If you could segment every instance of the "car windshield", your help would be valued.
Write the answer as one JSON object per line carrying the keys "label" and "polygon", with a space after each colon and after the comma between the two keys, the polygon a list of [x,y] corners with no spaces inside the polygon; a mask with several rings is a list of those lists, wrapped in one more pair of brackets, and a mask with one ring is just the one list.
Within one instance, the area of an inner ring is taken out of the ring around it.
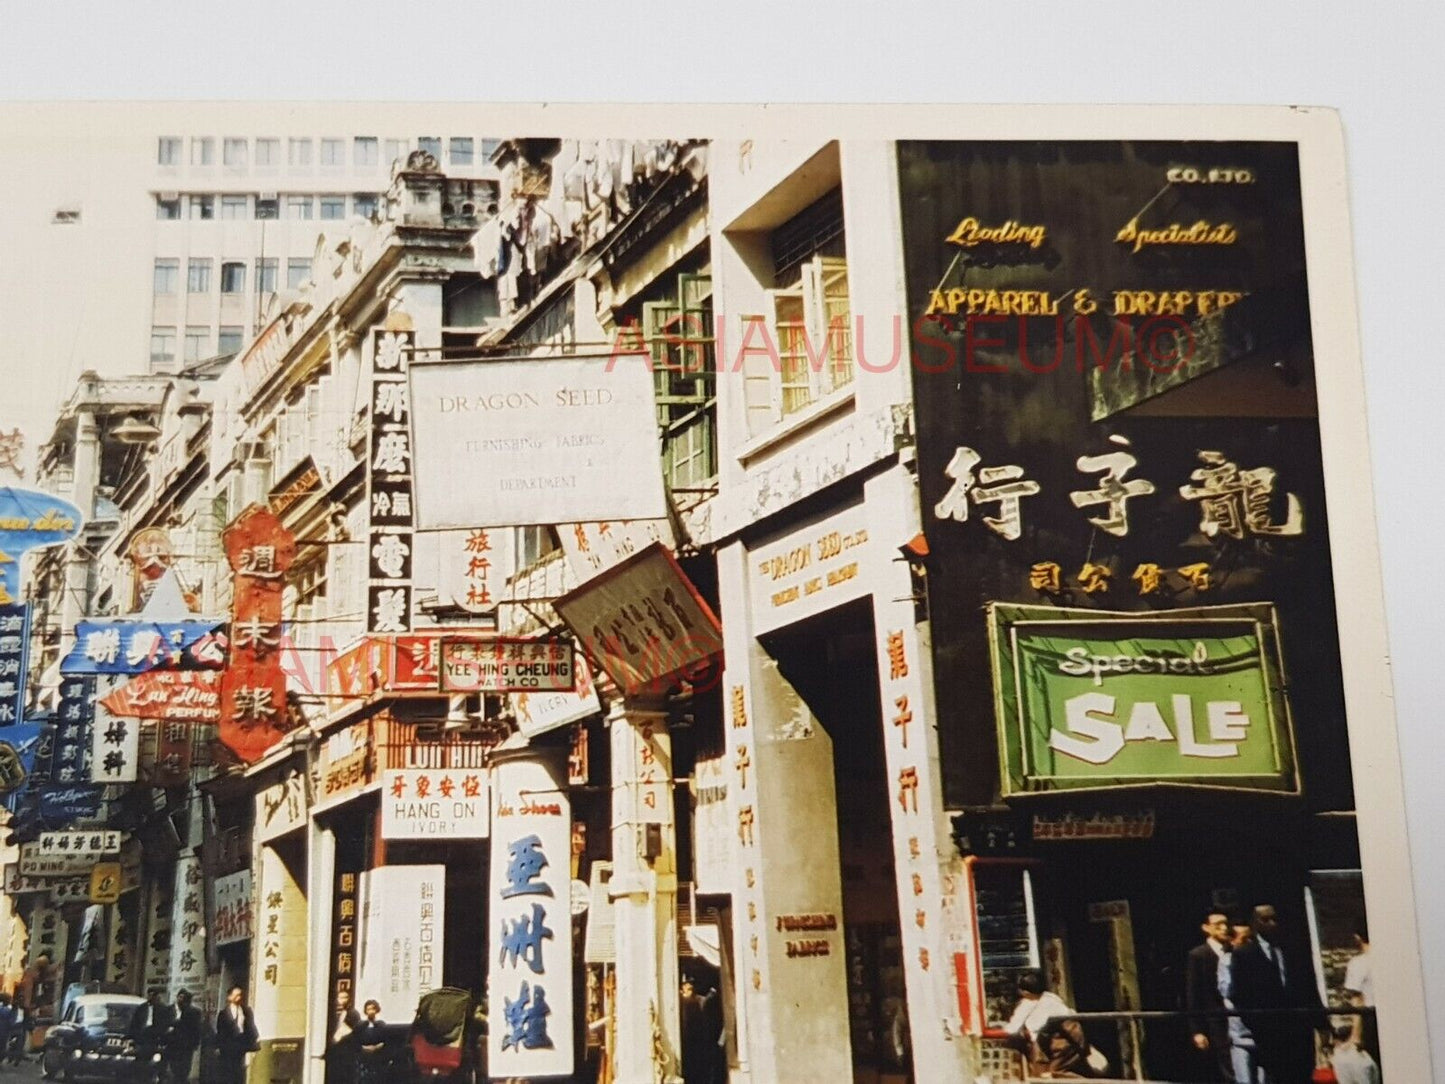
{"label": "car windshield", "polygon": [[136,1006],[130,1003],[94,1003],[81,1006],[81,1022],[88,1026],[103,1025],[106,1031],[125,1031],[129,1025]]}

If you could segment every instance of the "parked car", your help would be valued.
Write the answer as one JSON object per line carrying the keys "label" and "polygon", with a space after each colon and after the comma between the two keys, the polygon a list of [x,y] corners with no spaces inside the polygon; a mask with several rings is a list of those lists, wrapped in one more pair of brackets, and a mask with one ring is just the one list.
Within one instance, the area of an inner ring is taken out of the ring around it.
{"label": "parked car", "polygon": [[60,1021],[48,1030],[44,1042],[41,1063],[45,1078],[76,1082],[153,1082],[159,1077],[160,1053],[142,1052],[128,1034],[135,1012],[146,1003],[142,997],[115,994],[87,993],[75,997]]}
{"label": "parked car", "polygon": [[126,995],[126,990],[119,984],[91,980],[80,982],[72,982],[64,990],[59,1011],[59,1019],[64,1019],[68,1012],[70,1006],[77,997],[86,994],[111,994]]}

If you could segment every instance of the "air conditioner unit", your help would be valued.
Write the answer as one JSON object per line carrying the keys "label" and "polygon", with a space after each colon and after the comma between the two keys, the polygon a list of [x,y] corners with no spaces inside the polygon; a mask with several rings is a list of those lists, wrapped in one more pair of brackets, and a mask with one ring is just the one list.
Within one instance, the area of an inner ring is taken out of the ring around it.
{"label": "air conditioner unit", "polygon": [[173,192],[159,192],[156,197],[160,200],[169,202],[179,200],[181,194],[171,191]]}
{"label": "air conditioner unit", "polygon": [[258,193],[257,198],[261,200],[276,200],[279,198],[277,192],[263,192]]}

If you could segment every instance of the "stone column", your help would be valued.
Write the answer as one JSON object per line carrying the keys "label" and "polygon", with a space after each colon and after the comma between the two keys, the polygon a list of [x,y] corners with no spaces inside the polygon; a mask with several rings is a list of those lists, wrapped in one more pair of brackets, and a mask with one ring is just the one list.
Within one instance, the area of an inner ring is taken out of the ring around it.
{"label": "stone column", "polygon": [[[973,1079],[972,1044],[966,1036],[960,1010],[955,959],[971,954],[972,927],[959,904],[963,870],[952,843],[950,819],[945,811],[934,694],[930,627],[915,604],[908,562],[898,559],[898,547],[921,531],[916,482],[906,467],[899,466],[868,480],[865,487],[874,589],[873,606],[893,844],[914,1077],[921,1084]],[[934,596],[934,605],[945,605],[942,594]],[[968,991],[968,997],[981,998],[983,991]]]}
{"label": "stone column", "polygon": [[614,901],[616,968],[615,1084],[656,1084],[660,1060],[663,1082],[681,1081],[676,897],[677,877],[671,750],[665,713],[656,707],[616,701],[610,713],[612,792],[612,875],[610,891]]}

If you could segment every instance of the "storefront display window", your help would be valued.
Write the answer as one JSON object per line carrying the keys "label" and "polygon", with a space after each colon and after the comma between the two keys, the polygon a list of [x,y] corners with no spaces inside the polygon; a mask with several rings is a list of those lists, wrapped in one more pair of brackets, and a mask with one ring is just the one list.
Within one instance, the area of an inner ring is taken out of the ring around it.
{"label": "storefront display window", "polygon": [[973,865],[973,874],[979,951],[985,996],[985,1026],[991,1029],[1003,1027],[1017,1002],[1017,983],[1020,975],[1042,966],[1030,868],[1020,863],[981,860]]}

